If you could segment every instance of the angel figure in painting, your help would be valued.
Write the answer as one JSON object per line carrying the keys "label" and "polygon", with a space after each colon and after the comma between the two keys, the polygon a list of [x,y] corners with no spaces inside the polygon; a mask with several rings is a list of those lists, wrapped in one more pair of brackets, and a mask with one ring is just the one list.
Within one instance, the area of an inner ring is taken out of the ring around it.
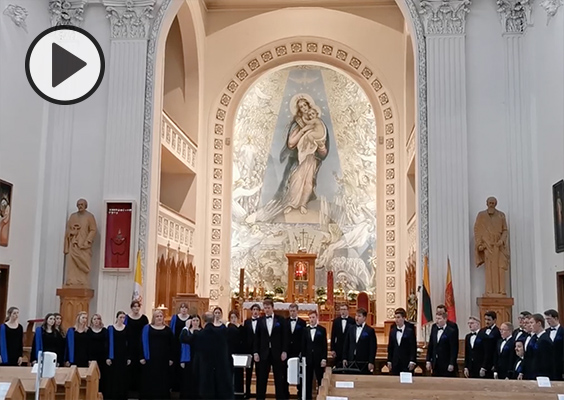
{"label": "angel figure in painting", "polygon": [[302,214],[307,214],[307,204],[311,201],[316,199],[315,191],[317,174],[322,161],[327,157],[329,151],[328,144],[328,128],[320,117],[321,111],[310,96],[302,93],[294,96],[290,102],[290,109],[294,117],[290,125],[285,146],[280,157],[281,162],[287,162],[283,178],[277,194],[281,196],[285,214],[295,209],[299,209]]}

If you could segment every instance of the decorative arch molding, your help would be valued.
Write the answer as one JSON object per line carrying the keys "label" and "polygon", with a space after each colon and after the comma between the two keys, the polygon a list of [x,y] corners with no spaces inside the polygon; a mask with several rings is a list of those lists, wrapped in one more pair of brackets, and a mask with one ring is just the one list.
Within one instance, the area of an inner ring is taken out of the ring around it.
{"label": "decorative arch molding", "polygon": [[[141,254],[143,276],[147,277],[147,263],[154,261],[148,254],[148,243],[150,239],[150,224],[156,225],[156,220],[151,222],[149,214],[153,212],[150,202],[151,163],[153,159],[153,139],[160,134],[160,110],[155,110],[158,106],[160,93],[155,89],[159,87],[156,72],[163,61],[159,59],[158,53],[164,50],[163,27],[171,24],[184,0],[163,0],[154,17],[148,40],[142,158],[142,171],[139,222],[138,248]],[[414,38],[414,51],[417,64],[416,72],[417,98],[417,136],[418,150],[416,154],[418,169],[418,242],[419,252],[418,257],[421,266],[424,255],[428,252],[429,243],[428,226],[428,171],[427,154],[428,150],[427,133],[427,90],[426,67],[426,47],[424,31],[418,8],[414,0],[397,0],[398,5]],[[240,85],[237,81],[239,78],[235,75],[237,80],[231,79],[226,87],[227,91],[221,95],[215,117],[223,116],[223,121],[217,118],[218,122],[213,124],[213,143],[218,138],[217,146],[224,146],[222,135],[215,131],[216,125],[225,127],[226,109]],[[276,45],[274,54],[270,48],[270,61],[268,51],[260,53],[260,61],[255,57],[259,66],[287,55],[276,53]],[[215,279],[219,277],[220,262],[218,258],[213,257],[211,261],[206,257]],[[250,62],[254,59],[249,59],[244,67],[238,70],[243,76],[246,71],[248,78],[251,67]],[[223,180],[223,168],[213,168],[213,176]],[[211,226],[221,226],[221,220],[214,216],[212,211]],[[210,296],[218,300],[220,293],[219,288],[210,290]],[[333,56],[337,59],[337,53],[323,54],[323,45],[315,53],[324,56]],[[206,249],[206,253],[210,254],[218,243],[214,243],[211,248]],[[352,57],[341,60],[343,68],[347,59],[352,63]],[[238,85],[232,93],[229,87],[233,89],[232,80]],[[389,265],[390,271],[395,270],[395,263]],[[360,61],[357,71],[363,63],[361,58],[354,57]],[[251,63],[256,71],[256,63]],[[366,81],[373,77],[364,77]],[[215,235],[213,229],[210,234]],[[266,60],[262,59],[263,53]],[[373,78],[373,84],[377,78]],[[220,248],[216,248],[219,254]]]}
{"label": "decorative arch molding", "polygon": [[[380,217],[385,223],[384,246],[385,264],[385,284],[378,290],[386,290],[386,315],[393,318],[393,311],[396,306],[396,283],[400,281],[398,272],[396,268],[398,251],[396,238],[400,237],[398,230],[398,190],[397,179],[399,175],[397,150],[401,147],[398,137],[400,116],[392,94],[381,75],[362,55],[345,45],[325,38],[310,37],[286,38],[269,44],[254,51],[233,71],[210,111],[211,134],[208,140],[209,205],[209,233],[206,257],[209,261],[210,268],[209,293],[210,305],[218,301],[228,287],[230,268],[223,263],[229,263],[230,250],[226,244],[230,233],[230,204],[224,204],[228,200],[231,184],[230,179],[231,151],[230,146],[236,113],[241,100],[249,87],[260,77],[272,70],[293,63],[320,63],[336,68],[349,76],[363,88],[372,105],[377,120],[377,133],[383,140],[378,167],[386,170],[377,176],[386,182],[377,184],[383,191],[383,196],[378,198],[384,201],[384,215]],[[220,280],[217,274],[224,275]]]}

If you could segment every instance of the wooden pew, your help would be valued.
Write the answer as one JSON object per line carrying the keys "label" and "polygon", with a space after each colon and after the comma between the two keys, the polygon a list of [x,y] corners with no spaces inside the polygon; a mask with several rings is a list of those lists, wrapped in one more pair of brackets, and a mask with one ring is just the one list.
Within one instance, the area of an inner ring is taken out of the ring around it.
{"label": "wooden pew", "polygon": [[[57,388],[56,383],[54,378],[42,378],[40,383],[39,390],[39,396],[40,400],[55,400],[56,396],[56,392]],[[35,379],[20,379],[23,385],[26,393],[26,400],[35,400]]]}
{"label": "wooden pew", "polygon": [[98,400],[98,391],[100,376],[100,371],[96,361],[92,361],[88,368],[77,368],[81,378],[80,393],[80,398],[87,400]]}
{"label": "wooden pew", "polygon": [[5,400],[26,400],[26,393],[24,388],[19,378],[13,378],[10,383],[10,385],[7,392],[6,391]]}
{"label": "wooden pew", "polygon": [[[55,394],[58,399],[72,400],[76,400],[80,399],[81,378],[77,366],[72,366],[68,368],[57,368],[54,379],[56,387],[55,390]],[[14,377],[19,378],[26,389],[34,387],[35,383],[36,375],[31,372],[31,367],[2,367],[0,370],[0,380]],[[84,385],[86,389],[86,380]],[[97,369],[97,365],[96,367],[92,369]]]}
{"label": "wooden pew", "polygon": [[[325,400],[327,396],[347,397],[351,399],[410,400],[416,399],[421,400],[451,400],[461,396],[465,399],[486,400],[510,399],[519,400],[523,399],[556,400],[558,394],[564,393],[564,382],[552,382],[552,388],[539,388],[536,381],[492,380],[449,378],[415,377],[412,384],[400,384],[398,376],[348,375],[332,374],[331,370],[327,368],[319,391],[318,400]],[[354,382],[354,388],[336,388],[335,383],[339,381]]]}

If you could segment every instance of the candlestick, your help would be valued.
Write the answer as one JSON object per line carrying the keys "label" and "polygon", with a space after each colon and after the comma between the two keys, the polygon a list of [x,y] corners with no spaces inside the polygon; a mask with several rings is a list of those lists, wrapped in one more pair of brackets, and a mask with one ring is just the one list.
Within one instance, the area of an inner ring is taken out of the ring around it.
{"label": "candlestick", "polygon": [[239,288],[239,297],[241,298],[243,297],[244,285],[244,268],[242,268],[240,269]]}

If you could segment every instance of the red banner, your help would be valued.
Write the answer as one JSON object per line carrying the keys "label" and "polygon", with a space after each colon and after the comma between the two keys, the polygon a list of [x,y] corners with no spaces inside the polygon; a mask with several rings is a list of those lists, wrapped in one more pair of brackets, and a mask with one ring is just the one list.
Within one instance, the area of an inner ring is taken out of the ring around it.
{"label": "red banner", "polygon": [[105,257],[104,268],[119,269],[125,269],[129,268],[130,257],[130,253],[132,213],[132,202],[108,202],[106,208],[106,222]]}

